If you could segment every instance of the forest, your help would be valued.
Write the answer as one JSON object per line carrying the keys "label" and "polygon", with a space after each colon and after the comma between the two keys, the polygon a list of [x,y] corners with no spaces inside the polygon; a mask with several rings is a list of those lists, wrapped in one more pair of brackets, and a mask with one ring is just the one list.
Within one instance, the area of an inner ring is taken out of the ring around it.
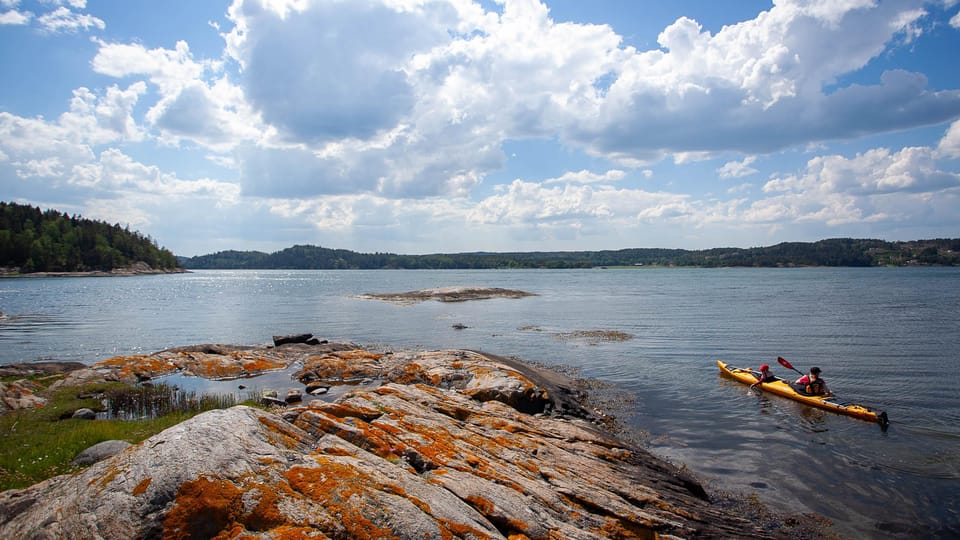
{"label": "forest", "polygon": [[9,273],[109,271],[142,262],[157,270],[172,270],[179,266],[177,258],[169,250],[158,247],[154,240],[126,227],[83,218],[77,215],[71,216],[56,210],[45,210],[27,205],[0,202],[0,268]]}
{"label": "forest", "polygon": [[383,253],[364,254],[342,249],[332,249],[309,245],[298,245],[269,254],[257,251],[225,251],[181,260],[183,267],[190,269],[475,269],[636,267],[792,267],[815,266],[850,267],[890,266],[955,266],[960,264],[960,239],[939,239],[902,242],[862,239],[839,238],[810,242],[794,242],[754,248],[718,248],[703,250],[640,248],[604,251],[469,253],[410,255]]}

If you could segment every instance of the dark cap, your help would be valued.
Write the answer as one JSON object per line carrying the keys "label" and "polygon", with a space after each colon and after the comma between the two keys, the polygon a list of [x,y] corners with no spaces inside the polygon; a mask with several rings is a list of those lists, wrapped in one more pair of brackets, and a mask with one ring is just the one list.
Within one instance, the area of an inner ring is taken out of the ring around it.
{"label": "dark cap", "polygon": [[810,368],[810,370],[811,373],[819,375],[821,373],[821,369],[818,367],[814,367]]}

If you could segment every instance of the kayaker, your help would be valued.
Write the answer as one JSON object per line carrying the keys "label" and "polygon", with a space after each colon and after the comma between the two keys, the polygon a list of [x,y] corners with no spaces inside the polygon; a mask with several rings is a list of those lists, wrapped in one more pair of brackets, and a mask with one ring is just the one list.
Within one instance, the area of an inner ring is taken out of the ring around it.
{"label": "kayaker", "polygon": [[795,389],[799,392],[808,395],[824,395],[829,396],[831,394],[824,380],[820,377],[821,371],[819,367],[811,367],[809,373],[799,378],[794,384]]}
{"label": "kayaker", "polygon": [[778,380],[778,378],[770,372],[770,366],[767,364],[763,364],[760,366],[760,370],[759,374],[755,374],[756,377],[758,377],[758,381],[750,386],[753,388],[760,384],[773,382]]}

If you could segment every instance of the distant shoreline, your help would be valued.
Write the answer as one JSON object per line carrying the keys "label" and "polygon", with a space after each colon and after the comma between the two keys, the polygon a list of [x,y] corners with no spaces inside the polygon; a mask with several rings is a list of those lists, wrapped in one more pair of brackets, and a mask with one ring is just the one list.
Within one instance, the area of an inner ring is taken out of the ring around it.
{"label": "distant shoreline", "polygon": [[191,271],[181,268],[170,270],[156,269],[144,270],[124,268],[106,271],[56,272],[34,272],[30,273],[8,272],[0,273],[0,278],[39,278],[56,277],[60,278],[79,277],[117,277],[141,275],[151,275],[191,273]]}

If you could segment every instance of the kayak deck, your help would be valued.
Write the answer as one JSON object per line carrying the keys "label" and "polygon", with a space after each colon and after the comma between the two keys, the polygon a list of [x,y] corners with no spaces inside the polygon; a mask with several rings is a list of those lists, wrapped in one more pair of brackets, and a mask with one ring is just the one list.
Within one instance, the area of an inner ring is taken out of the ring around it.
{"label": "kayak deck", "polygon": [[[886,412],[879,412],[864,406],[853,404],[842,404],[835,401],[833,397],[827,396],[810,396],[799,393],[787,382],[783,380],[767,383],[762,383],[757,386],[764,391],[779,395],[818,408],[878,423],[884,426],[888,423]],[[757,382],[759,372],[754,371],[750,368],[739,368],[731,366],[722,361],[717,361],[719,367],[722,374],[745,384],[751,385]]]}

